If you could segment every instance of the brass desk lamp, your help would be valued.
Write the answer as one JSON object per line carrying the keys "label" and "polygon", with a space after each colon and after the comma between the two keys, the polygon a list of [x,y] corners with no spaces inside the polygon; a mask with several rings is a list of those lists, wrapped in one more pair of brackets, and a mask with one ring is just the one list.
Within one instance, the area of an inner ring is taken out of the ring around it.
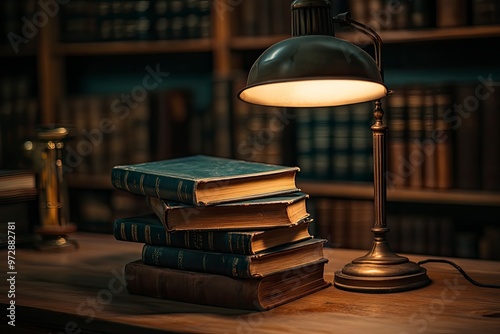
{"label": "brass desk lamp", "polygon": [[[353,260],[340,271],[335,273],[334,285],[342,289],[361,292],[393,292],[413,289],[425,286],[430,282],[425,269],[392,251],[384,235],[389,231],[386,224],[386,144],[385,140],[387,128],[382,122],[383,112],[380,99],[388,95],[389,91],[384,84],[381,57],[381,49],[382,41],[378,34],[367,26],[351,20],[348,12],[332,18],[330,1],[324,0],[296,0],[291,4],[292,16],[292,37],[277,43],[266,50],[254,63],[248,76],[247,86],[238,93],[238,97],[245,102],[266,106],[283,107],[330,107],[371,101],[375,101],[374,115],[375,121],[371,128],[373,135],[374,187],[374,224],[372,230],[374,237],[372,249],[364,256]],[[334,22],[350,27],[370,37],[374,46],[374,57],[349,42],[334,37]]]}

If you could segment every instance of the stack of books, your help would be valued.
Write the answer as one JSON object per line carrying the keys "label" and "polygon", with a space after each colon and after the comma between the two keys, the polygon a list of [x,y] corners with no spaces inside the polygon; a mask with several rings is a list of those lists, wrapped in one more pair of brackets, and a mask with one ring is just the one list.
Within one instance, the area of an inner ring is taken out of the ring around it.
{"label": "stack of books", "polygon": [[189,157],[130,165],[115,166],[112,171],[112,181],[115,188],[144,196],[153,212],[143,216],[118,218],[114,224],[114,233],[117,240],[144,243],[141,259],[126,264],[127,289],[130,293],[186,302],[230,308],[254,310],[266,310],[302,297],[327,287],[331,284],[324,280],[324,266],[327,261],[324,257],[323,250],[325,240],[314,238],[309,232],[309,225],[312,221],[306,207],[307,194],[301,193],[294,183],[298,168],[199,155]]}

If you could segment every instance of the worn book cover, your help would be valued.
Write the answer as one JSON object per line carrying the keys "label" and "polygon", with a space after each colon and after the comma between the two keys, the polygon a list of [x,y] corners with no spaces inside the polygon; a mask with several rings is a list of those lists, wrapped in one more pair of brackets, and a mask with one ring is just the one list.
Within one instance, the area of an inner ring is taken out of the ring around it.
{"label": "worn book cover", "polygon": [[169,231],[204,230],[239,230],[266,229],[287,226],[293,226],[309,216],[306,206],[306,200],[309,195],[300,192],[287,195],[283,195],[226,203],[211,206],[199,207],[165,200],[154,197],[148,197],[146,201],[163,223],[164,227]]}
{"label": "worn book cover", "polygon": [[183,248],[152,245],[144,245],[142,253],[142,260],[146,264],[162,267],[184,270],[203,272],[240,278],[256,278],[265,276],[291,268],[296,266],[303,265],[317,261],[323,258],[323,251],[324,239],[310,239],[273,248],[264,252],[253,255],[245,255],[203,251]]}
{"label": "worn book cover", "polygon": [[129,165],[123,165],[115,166],[112,170],[112,183],[115,188],[137,194],[161,198],[198,206],[210,205],[239,200],[262,197],[298,191],[295,182],[295,177],[299,167],[290,167],[208,156],[198,155],[188,157]]}
{"label": "worn book cover", "polygon": [[304,266],[298,266],[258,279],[241,279],[218,275],[151,266],[139,261],[130,262],[125,266],[124,275],[129,293],[190,303],[238,309],[262,311],[276,307],[313,293],[332,285],[324,279],[324,266],[327,260],[322,259]]}
{"label": "worn book cover", "polygon": [[152,214],[115,219],[113,229],[114,235],[117,240],[144,243],[153,245],[166,246],[181,248],[186,248],[216,252],[243,254],[255,254],[283,244],[299,241],[311,238],[308,228],[312,220],[303,220],[293,226],[257,231],[188,231],[170,232],[166,231],[162,223],[156,215]]}

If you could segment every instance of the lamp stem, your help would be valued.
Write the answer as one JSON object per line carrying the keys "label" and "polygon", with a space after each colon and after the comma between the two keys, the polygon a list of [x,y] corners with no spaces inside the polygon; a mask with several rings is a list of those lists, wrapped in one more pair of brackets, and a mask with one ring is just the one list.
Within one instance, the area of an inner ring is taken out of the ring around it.
{"label": "lamp stem", "polygon": [[384,113],[382,107],[381,100],[376,100],[374,114],[375,122],[372,126],[373,142],[374,186],[374,224],[371,230],[374,234],[372,249],[365,255],[354,260],[335,273],[334,285],[342,289],[360,292],[395,292],[413,289],[425,286],[430,282],[425,269],[405,257],[397,255],[392,251],[386,238],[386,234],[389,230],[386,224],[386,182],[385,178],[386,168],[386,147],[385,136],[388,128],[382,121]]}
{"label": "lamp stem", "polygon": [[374,191],[374,232],[384,229],[384,233],[388,231],[386,224],[386,182],[385,178],[386,164],[386,135],[387,127],[382,121],[384,113],[381,104],[381,100],[376,100],[375,105],[374,114],[375,122],[371,127],[373,135],[373,145]]}

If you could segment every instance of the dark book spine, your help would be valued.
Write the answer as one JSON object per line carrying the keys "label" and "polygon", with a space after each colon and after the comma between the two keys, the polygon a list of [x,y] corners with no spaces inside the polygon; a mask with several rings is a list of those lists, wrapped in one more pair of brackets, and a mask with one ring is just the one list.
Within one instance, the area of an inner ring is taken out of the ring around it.
{"label": "dark book spine", "polygon": [[464,189],[481,189],[480,174],[480,168],[479,163],[481,159],[479,143],[479,139],[481,135],[480,122],[479,116],[480,112],[477,107],[475,108],[470,106],[466,102],[473,93],[474,86],[466,84],[461,85],[457,85],[455,89],[455,98],[459,103],[454,105],[454,126],[456,134],[456,158],[456,187]]}
{"label": "dark book spine", "polygon": [[351,13],[353,20],[357,21],[361,23],[367,24],[370,18],[368,11],[367,5],[365,0],[349,0],[348,3],[349,12]]}
{"label": "dark book spine", "polygon": [[324,179],[330,177],[331,167],[330,160],[331,146],[331,136],[330,132],[331,126],[331,110],[328,108],[315,108],[311,110],[312,114],[313,142],[312,146],[314,154],[313,161],[313,173],[315,178]]}
{"label": "dark book spine", "polygon": [[303,109],[299,109],[295,112],[297,116],[295,120],[296,130],[296,163],[301,169],[301,177],[308,178],[314,178],[314,173],[313,166],[314,156],[312,152],[313,146],[313,136],[312,121],[311,110]]}
{"label": "dark book spine", "polygon": [[435,15],[436,11],[436,0],[414,0],[409,2],[410,8],[410,22],[412,28],[430,28],[435,26],[436,19]]}
{"label": "dark book spine", "polygon": [[351,133],[350,139],[351,155],[350,154],[351,160],[350,166],[351,170],[351,175],[350,179],[354,181],[368,181],[372,180],[372,136],[370,132],[373,104],[371,103],[362,103],[350,106],[351,122],[352,126],[350,127]]}
{"label": "dark book spine", "polygon": [[479,111],[481,122],[480,131],[482,136],[481,140],[482,156],[481,166],[482,178],[482,189],[489,190],[500,191],[500,175],[499,171],[500,161],[500,112],[500,92],[497,85],[489,97],[485,99]]}
{"label": "dark book spine", "polygon": [[451,111],[451,96],[447,91],[437,92],[435,99],[436,105],[435,136],[434,140],[436,143],[435,149],[436,163],[436,187],[439,189],[447,189],[453,187],[453,152],[452,131],[450,122],[448,120],[448,115]]}
{"label": "dark book spine", "polygon": [[214,98],[212,112],[212,116],[214,128],[214,155],[221,157],[231,157],[233,153],[232,144],[232,117],[233,113],[232,94],[232,87],[233,83],[232,78],[218,77],[213,80],[213,96]]}
{"label": "dark book spine", "polygon": [[274,1],[269,1],[271,6],[270,11],[271,23],[271,35],[281,35],[290,34],[291,27],[290,16],[292,15],[288,15],[290,12],[291,2],[287,0],[272,0]]}
{"label": "dark book spine", "polygon": [[389,98],[388,119],[389,129],[388,133],[389,141],[388,139],[389,152],[388,167],[387,180],[389,187],[401,188],[407,186],[408,180],[408,172],[406,163],[407,151],[406,139],[407,135],[406,106],[404,91],[395,93]]}
{"label": "dark book spine", "polygon": [[111,175],[113,186],[117,189],[122,190],[141,195],[148,196],[152,196],[193,205],[197,205],[195,190],[196,182],[189,180],[184,180],[170,176],[159,176],[132,170],[126,170],[116,167],[112,169]]}
{"label": "dark book spine", "polygon": [[485,25],[496,24],[500,23],[500,4],[495,0],[473,0],[471,5],[472,9],[472,25]]}
{"label": "dark book spine", "polygon": [[168,240],[166,231],[162,225],[155,225],[139,223],[129,222],[125,222],[115,221],[113,227],[113,234],[117,240],[151,244],[156,245],[167,245]]}
{"label": "dark book spine", "polygon": [[437,0],[436,5],[436,23],[437,27],[450,27],[463,26],[467,25],[468,21],[467,0]]}
{"label": "dark book spine", "polygon": [[157,268],[140,264],[140,262],[134,262],[126,265],[124,270],[127,281],[127,289],[131,294],[144,295],[159,298],[185,302],[239,309],[261,310],[263,307],[257,302],[259,301],[257,293],[260,280],[247,280],[237,279],[220,275],[211,275],[186,271],[175,270],[164,268]]}
{"label": "dark book spine", "polygon": [[425,160],[423,149],[422,134],[423,136],[423,97],[422,92],[419,88],[408,91],[408,151],[407,162],[409,170],[408,174],[409,176],[408,180],[410,188],[423,188],[423,164]]}
{"label": "dark book spine", "polygon": [[197,272],[201,272],[238,278],[252,278],[250,270],[250,258],[244,255],[228,254],[212,252],[208,252],[172,247],[167,247],[150,245],[143,246],[142,259],[145,264],[174,269],[193,271]]}
{"label": "dark book spine", "polygon": [[117,220],[114,224],[113,230],[115,238],[118,240],[142,243],[153,245],[192,249],[235,254],[249,255],[253,253],[251,247],[252,234],[247,234],[227,232],[212,232],[182,231],[171,233],[167,232],[162,225],[132,222],[126,222]]}
{"label": "dark book spine", "polygon": [[[331,131],[332,170],[331,175],[334,180],[348,180],[352,178],[352,166],[351,164],[353,156],[351,149],[353,135],[358,128],[358,125],[353,125],[351,117],[351,106],[340,106],[333,109],[335,110],[330,110],[332,123],[330,127]],[[363,130],[369,133],[368,128]]]}
{"label": "dark book spine", "polygon": [[436,180],[437,182],[436,169],[436,153],[434,137],[434,132],[435,128],[434,123],[436,117],[435,114],[435,106],[434,97],[431,91],[426,91],[423,98],[424,107],[423,112],[424,121],[423,122],[423,151],[424,155],[423,170],[423,184],[425,188],[433,189],[437,187]]}

